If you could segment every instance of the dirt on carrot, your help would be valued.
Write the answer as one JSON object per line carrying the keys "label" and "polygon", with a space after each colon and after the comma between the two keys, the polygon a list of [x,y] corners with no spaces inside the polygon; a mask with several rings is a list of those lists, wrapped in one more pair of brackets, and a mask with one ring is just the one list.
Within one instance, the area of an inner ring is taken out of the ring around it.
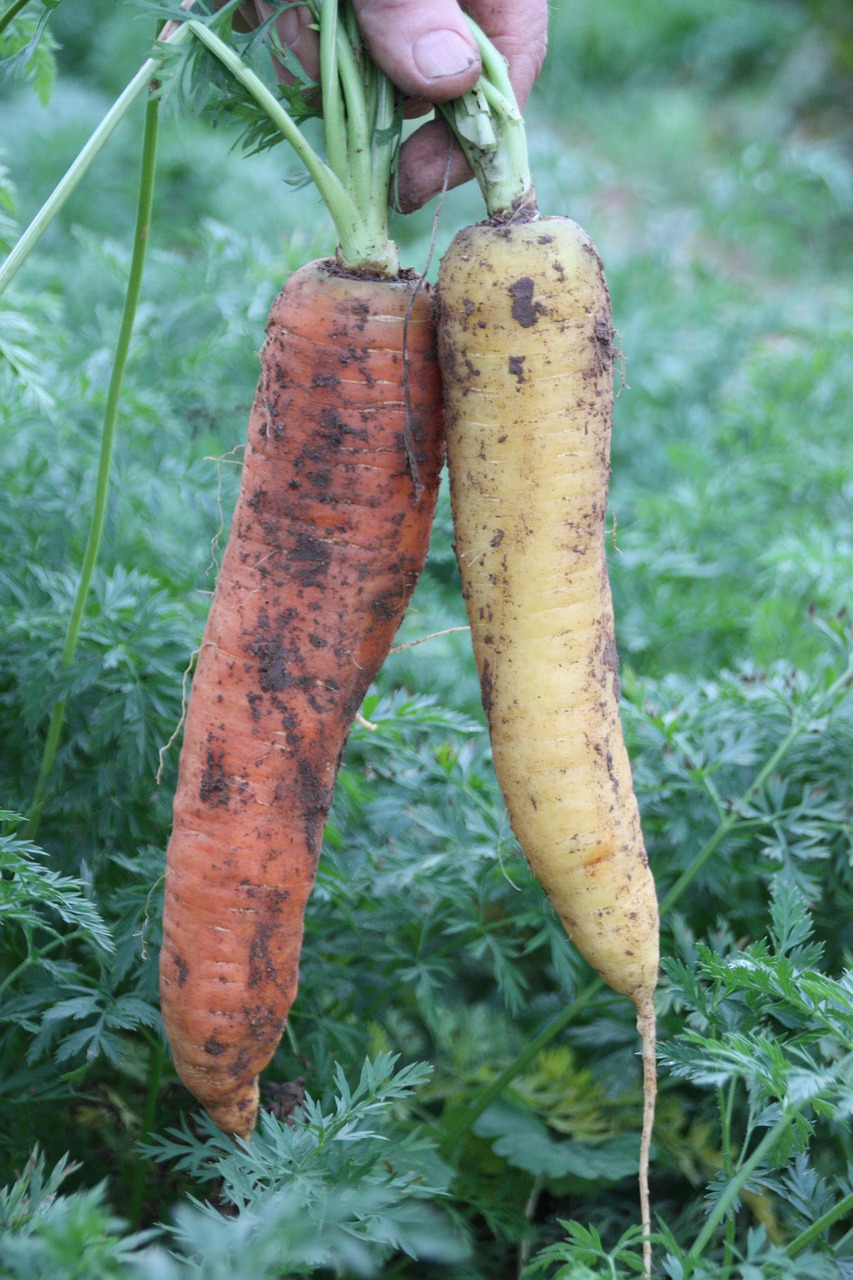
{"label": "dirt on carrot", "polygon": [[[311,263],[293,275],[272,308],[251,417],[241,487],[193,681],[183,742],[167,863],[161,977],[162,1014],[178,1073],[223,1130],[246,1137],[253,1129],[258,1106],[258,1074],[273,1056],[296,993],[304,913],[314,877],[340,759],[353,719],[389,649],[426,557],[443,456],[442,414],[431,300],[427,288],[418,289],[412,280],[374,282],[349,276],[331,263]],[[403,380],[407,368],[409,420]]]}

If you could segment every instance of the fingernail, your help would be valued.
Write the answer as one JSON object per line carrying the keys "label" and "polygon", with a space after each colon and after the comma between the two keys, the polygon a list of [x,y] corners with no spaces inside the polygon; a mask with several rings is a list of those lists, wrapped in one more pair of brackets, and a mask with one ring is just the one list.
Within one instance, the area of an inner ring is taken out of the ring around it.
{"label": "fingernail", "polygon": [[415,65],[424,78],[435,79],[458,75],[469,69],[475,62],[475,55],[470,45],[459,33],[450,29],[440,29],[427,32],[418,38],[413,45],[412,54]]}

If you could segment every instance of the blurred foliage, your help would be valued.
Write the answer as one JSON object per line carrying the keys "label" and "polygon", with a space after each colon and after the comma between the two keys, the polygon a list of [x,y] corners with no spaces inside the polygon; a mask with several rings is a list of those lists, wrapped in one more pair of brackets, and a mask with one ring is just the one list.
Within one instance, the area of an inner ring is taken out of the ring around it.
{"label": "blurred foliage", "polygon": [[[468,638],[456,631],[391,656],[349,741],[307,921],[300,994],[285,1039],[264,1079],[264,1123],[250,1152],[218,1138],[174,1076],[160,1035],[156,971],[163,866],[185,677],[201,632],[234,497],[264,318],[279,283],[300,263],[333,247],[314,195],[284,186],[293,164],[283,149],[244,160],[235,128],[174,112],[164,119],[152,240],[122,407],[107,535],[74,666],[61,672],[57,659],[85,538],[101,418],[129,257],[139,130],[132,114],[3,299],[0,309],[0,920],[0,1277],[227,1277],[293,1274],[594,1280],[639,1274],[634,1168],[638,1146],[639,1074],[631,1007],[604,991],[584,1000],[590,980],[516,849],[493,777]],[[623,669],[624,719],[652,864],[667,908],[659,1008],[663,1078],[652,1169],[660,1274],[734,1280],[847,1278],[853,1269],[849,963],[853,944],[853,708],[850,689],[853,464],[849,444],[853,166],[847,106],[853,63],[850,8],[827,0],[659,0],[581,5],[554,8],[550,57],[531,107],[533,160],[542,208],[568,211],[591,231],[605,259],[625,361],[614,438],[609,547]],[[127,2],[62,0],[35,59],[0,86],[0,242],[8,248],[151,45],[152,15]],[[446,491],[442,493],[428,564],[399,638],[404,643],[463,624]],[[51,706],[67,698],[66,731],[37,847],[12,816],[27,809]],[[471,189],[449,193],[436,233],[437,254],[480,207]],[[435,207],[394,224],[408,262],[425,263]],[[583,1007],[555,1038],[546,1031],[574,999]],[[33,0],[17,49],[43,6]],[[694,1249],[715,1212],[720,1224]]]}

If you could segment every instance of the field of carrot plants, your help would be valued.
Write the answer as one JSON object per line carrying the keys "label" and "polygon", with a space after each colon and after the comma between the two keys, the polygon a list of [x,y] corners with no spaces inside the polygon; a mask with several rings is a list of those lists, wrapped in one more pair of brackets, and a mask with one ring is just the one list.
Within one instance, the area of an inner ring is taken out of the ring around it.
{"label": "field of carrot plants", "polygon": [[[155,31],[179,5],[135,0],[3,0],[0,16],[0,1278],[261,1280],[295,1276],[441,1280],[626,1280],[643,1272],[637,1177],[643,1096],[635,1007],[606,988],[574,949],[515,841],[495,776],[455,554],[448,485],[443,477],[428,557],[391,653],[368,690],[344,752],[305,922],[298,993],[281,1042],[261,1078],[259,1126],[248,1145],[220,1132],[178,1078],[163,1031],[158,983],[165,861],[186,698],[237,496],[267,312],[294,270],[335,250],[335,231],[292,151],[271,141],[224,68],[189,40],[163,66],[153,199],[139,276],[140,167],[152,117],[141,93],[13,273],[2,264],[151,50]],[[653,1275],[671,1280],[849,1280],[853,1275],[853,428],[853,18],[832,0],[604,0],[597,5],[554,5],[548,60],[524,116],[540,205],[584,226],[605,261],[619,356],[607,529],[624,728],[661,915],[661,976],[656,996],[659,1090],[651,1159]],[[456,231],[485,215],[473,182],[390,224],[403,264],[433,279]],[[139,290],[120,395],[115,360],[135,271]],[[104,424],[115,425],[108,488],[104,486]],[[92,518],[104,521],[95,557]],[[252,63],[270,79],[263,48]]]}

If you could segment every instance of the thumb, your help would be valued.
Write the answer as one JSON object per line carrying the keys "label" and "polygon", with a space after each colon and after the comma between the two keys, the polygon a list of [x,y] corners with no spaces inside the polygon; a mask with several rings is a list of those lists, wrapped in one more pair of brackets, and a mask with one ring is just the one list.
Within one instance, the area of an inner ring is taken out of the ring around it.
{"label": "thumb", "polygon": [[459,96],[474,84],[481,70],[479,53],[456,0],[431,0],[426,4],[421,0],[354,0],[360,27],[376,63],[404,93],[414,98],[429,101],[443,101]]}

